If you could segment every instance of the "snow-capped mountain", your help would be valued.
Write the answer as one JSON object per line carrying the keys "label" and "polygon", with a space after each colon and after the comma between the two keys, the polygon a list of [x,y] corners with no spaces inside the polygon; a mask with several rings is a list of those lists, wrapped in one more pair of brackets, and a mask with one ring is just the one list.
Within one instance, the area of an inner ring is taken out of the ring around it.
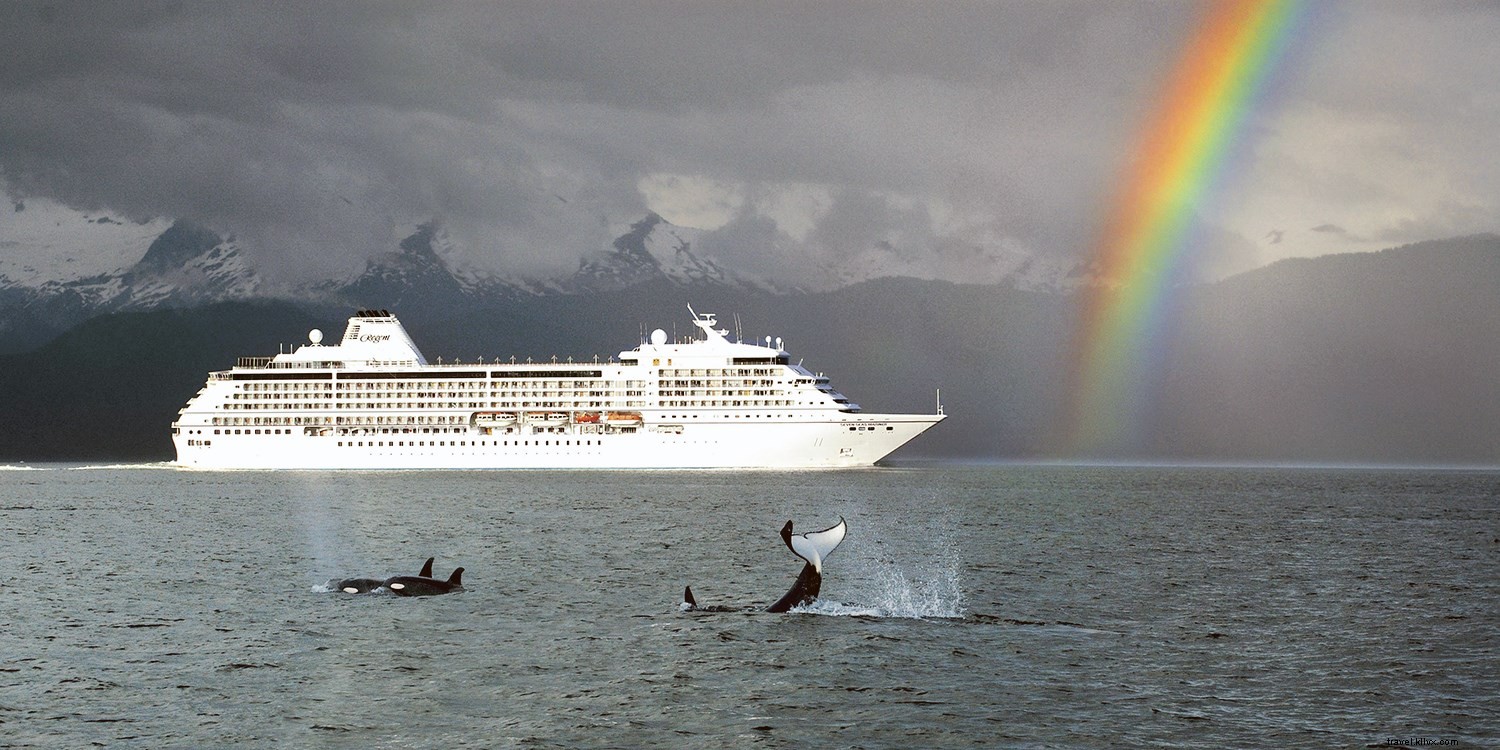
{"label": "snow-capped mountain", "polygon": [[439,237],[439,230],[432,224],[424,224],[414,233],[401,241],[397,249],[377,254],[367,262],[364,271],[351,280],[322,282],[311,288],[312,296],[337,299],[353,306],[402,308],[414,303],[441,305],[456,305],[468,297],[468,290],[458,281],[437,252],[434,243]]}
{"label": "snow-capped mountain", "polygon": [[140,260],[123,270],[64,281],[48,281],[36,289],[39,298],[71,297],[101,312],[108,312],[189,305],[235,299],[246,299],[258,296],[262,282],[232,238],[227,240],[207,229],[186,221],[177,221],[160,234],[149,246]]}
{"label": "snow-capped mountain", "polygon": [[562,292],[555,282],[510,277],[470,268],[458,268],[445,259],[455,255],[452,239],[442,227],[432,221],[419,226],[399,243],[395,250],[379,253],[369,259],[360,273],[351,278],[326,280],[309,285],[291,295],[303,301],[352,307],[376,307],[398,309],[408,312],[450,312],[490,301]]}
{"label": "snow-capped mountain", "polygon": [[650,213],[615,240],[610,247],[584,256],[574,274],[559,278],[531,278],[508,276],[466,267],[457,267],[445,259],[458,255],[448,234],[435,223],[422,224],[394,250],[372,256],[361,273],[350,279],[319,282],[296,296],[315,302],[341,302],[346,305],[438,310],[495,300],[559,294],[585,294],[611,291],[660,280],[679,286],[717,286],[775,291],[769,283],[729,270],[713,258],[694,254],[693,244],[700,231],[673,225],[658,215]]}
{"label": "snow-capped mountain", "polygon": [[145,309],[168,306],[181,306],[234,299],[247,299],[260,296],[263,282],[233,238],[223,238],[208,229],[179,220],[161,234],[148,248],[141,260],[119,275],[103,277],[106,283],[119,286],[122,293],[113,300],[122,309]]}
{"label": "snow-capped mountain", "polygon": [[138,261],[119,270],[63,280],[47,279],[33,286],[0,276],[0,350],[12,350],[45,340],[76,323],[101,314],[189,306],[222,301],[250,299],[261,295],[262,282],[232,238],[226,239],[189,221],[176,221],[154,238]]}
{"label": "snow-capped mountain", "polygon": [[46,199],[12,199],[7,206],[0,206],[0,287],[38,287],[49,281],[63,281],[118,271],[140,259],[152,242],[172,224],[168,220],[134,221],[115,214],[76,210]]}
{"label": "snow-capped mountain", "polygon": [[616,290],[646,282],[664,279],[678,286],[713,285],[774,291],[775,287],[766,281],[733,271],[714,258],[693,252],[702,231],[674,225],[652,212],[643,219],[632,225],[629,231],[614,240],[611,248],[585,257],[576,272],[565,282],[564,287],[578,293]]}
{"label": "snow-capped mountain", "polygon": [[[148,229],[157,232],[137,258],[112,271],[68,275],[69,263],[37,264],[38,259],[74,257],[62,249],[32,248],[30,265],[0,263],[0,351],[15,351],[47,340],[60,331],[96,315],[259,298],[282,298],[315,305],[401,309],[409,314],[453,315],[494,302],[540,296],[593,294],[648,284],[719,288],[771,294],[833,289],[882,276],[933,276],[891,248],[876,247],[839,268],[810,269],[796,289],[738,269],[704,248],[704,231],[675,225],[651,212],[606,246],[585,254],[572,274],[549,278],[511,276],[462,263],[466,254],[436,221],[419,225],[392,249],[372,256],[359,273],[347,278],[321,280],[295,289],[271,288],[236,241],[185,219],[166,225],[129,224],[109,217],[83,219],[76,211],[71,220],[72,234],[60,231],[50,241],[87,237],[94,243],[111,232],[123,232],[121,242]],[[45,241],[45,222],[35,222],[32,240],[0,233],[7,247]],[[1028,282],[1026,265],[1004,271],[1018,284]],[[101,248],[80,246],[74,254],[95,258]],[[787,257],[795,257],[798,247],[782,248]],[[64,219],[47,215],[47,220],[61,227]]]}

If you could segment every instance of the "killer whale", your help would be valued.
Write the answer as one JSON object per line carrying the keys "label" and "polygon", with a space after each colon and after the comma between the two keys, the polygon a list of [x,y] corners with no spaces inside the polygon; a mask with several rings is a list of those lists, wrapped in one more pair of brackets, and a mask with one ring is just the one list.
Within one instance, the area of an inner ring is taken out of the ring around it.
{"label": "killer whale", "polygon": [[691,591],[691,587],[688,586],[684,588],[683,601],[679,607],[681,611],[725,612],[734,611],[729,608],[720,606],[699,606]]}
{"label": "killer whale", "polygon": [[[388,579],[356,578],[340,580],[334,588],[342,592],[352,594],[366,594],[384,586]],[[430,557],[425,562],[418,575],[424,578],[431,578],[434,558]]]}
{"label": "killer whale", "polygon": [[[847,531],[847,523],[841,516],[839,522],[833,526],[820,531],[797,534],[793,533],[793,522],[788,520],[781,530],[780,535],[784,543],[795,555],[804,560],[804,565],[789,591],[765,611],[775,613],[784,613],[795,607],[809,604],[816,600],[820,592],[822,563],[842,541]],[[722,607],[705,607],[698,605],[689,585],[684,589],[683,600],[679,607],[680,611],[729,611]]]}
{"label": "killer whale", "polygon": [[794,534],[792,521],[788,520],[781,530],[780,535],[788,548],[806,562],[790,590],[766,611],[771,612],[785,612],[794,607],[809,604],[816,600],[820,592],[822,561],[842,542],[847,530],[845,520],[841,517],[837,524],[822,531]]}
{"label": "killer whale", "polygon": [[455,569],[446,581],[431,577],[429,569],[424,576],[398,576],[384,580],[383,585],[386,589],[399,596],[428,596],[445,594],[464,590],[461,580],[464,568],[460,567]]}

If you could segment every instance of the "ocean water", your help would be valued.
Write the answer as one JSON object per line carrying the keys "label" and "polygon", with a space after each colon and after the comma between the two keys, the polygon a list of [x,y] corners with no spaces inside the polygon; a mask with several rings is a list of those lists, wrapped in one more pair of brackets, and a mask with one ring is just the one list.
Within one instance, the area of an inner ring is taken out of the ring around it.
{"label": "ocean water", "polygon": [[[202,473],[152,466],[0,469],[0,747],[135,747],[490,748],[735,748],[1497,747],[1500,734],[1500,473],[1478,471],[962,466],[927,465],[834,472]],[[824,528],[845,517],[849,536],[826,563],[822,599],[802,612],[765,614],[801,569],[776,533],[788,518],[804,531]],[[349,596],[329,588],[335,578],[411,574],[431,555],[439,577],[462,565],[467,591],[442,597]],[[700,604],[731,607],[731,612],[679,612],[681,589],[691,583]]]}

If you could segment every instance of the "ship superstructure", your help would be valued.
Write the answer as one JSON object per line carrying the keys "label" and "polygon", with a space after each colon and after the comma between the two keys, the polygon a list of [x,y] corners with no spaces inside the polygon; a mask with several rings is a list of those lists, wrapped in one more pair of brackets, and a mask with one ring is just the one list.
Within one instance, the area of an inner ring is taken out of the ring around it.
{"label": "ship superstructure", "polygon": [[309,343],[271,357],[242,357],[232,369],[211,373],[204,387],[181,410],[171,429],[179,466],[214,469],[749,468],[825,468],[870,465],[946,417],[940,405],[936,414],[868,414],[832,388],[829,379],[793,364],[778,339],[755,344],[730,340],[712,314],[691,314],[702,337],[672,344],[659,328],[642,344],[606,362],[428,362],[393,314],[383,310],[361,310],[351,317],[340,341],[325,345],[318,330],[309,333]]}

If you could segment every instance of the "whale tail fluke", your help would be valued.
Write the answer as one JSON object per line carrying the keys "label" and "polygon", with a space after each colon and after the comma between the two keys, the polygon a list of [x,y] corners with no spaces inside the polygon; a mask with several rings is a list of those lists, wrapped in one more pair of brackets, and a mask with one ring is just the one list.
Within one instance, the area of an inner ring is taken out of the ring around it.
{"label": "whale tail fluke", "polygon": [[[768,608],[767,612],[780,613],[815,602],[820,594],[822,577],[822,562],[843,540],[847,531],[846,520],[841,517],[838,523],[824,530],[799,534],[794,533],[793,521],[787,521],[780,531],[780,535],[787,547],[805,563],[790,590],[782,597]],[[721,612],[734,610],[718,606],[700,607],[690,587],[685,585],[679,611]]]}
{"label": "whale tail fluke", "polygon": [[781,530],[780,535],[788,548],[806,563],[790,590],[767,610],[771,612],[785,612],[795,607],[809,604],[816,600],[820,592],[822,563],[844,539],[848,527],[842,516],[838,523],[824,530],[799,534],[793,533],[793,523],[789,520]]}
{"label": "whale tail fluke", "polygon": [[432,577],[433,566],[435,558],[429,557],[425,562],[418,575],[424,577],[428,578]]}
{"label": "whale tail fluke", "polygon": [[847,531],[846,521],[841,517],[839,522],[833,526],[820,531],[797,534],[792,533],[793,525],[790,519],[781,530],[780,535],[788,548],[820,572],[822,562],[843,540]]}

